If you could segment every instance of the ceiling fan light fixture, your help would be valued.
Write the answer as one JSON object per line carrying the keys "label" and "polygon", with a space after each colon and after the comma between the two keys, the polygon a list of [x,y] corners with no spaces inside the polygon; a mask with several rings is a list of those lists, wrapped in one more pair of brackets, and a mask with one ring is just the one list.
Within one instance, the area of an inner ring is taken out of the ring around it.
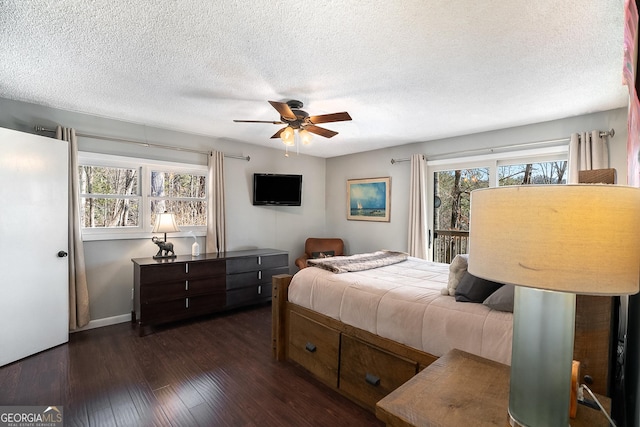
{"label": "ceiling fan light fixture", "polygon": [[292,127],[288,126],[280,133],[280,137],[285,145],[289,146],[293,146],[295,144],[294,135],[294,131]]}
{"label": "ceiling fan light fixture", "polygon": [[310,144],[312,137],[311,133],[308,131],[304,129],[300,129],[298,133],[303,144],[306,145]]}
{"label": "ceiling fan light fixture", "polygon": [[268,101],[280,115],[280,121],[248,120],[234,120],[234,122],[259,123],[268,123],[282,125],[286,125],[286,127],[279,130],[270,137],[274,139],[280,138],[285,146],[285,156],[288,157],[288,149],[295,146],[298,153],[300,144],[306,145],[310,144],[313,134],[319,135],[325,138],[331,138],[339,133],[317,125],[319,124],[353,120],[347,112],[334,113],[311,116],[306,112],[302,110],[303,103],[297,100],[290,100],[286,102],[272,101]]}

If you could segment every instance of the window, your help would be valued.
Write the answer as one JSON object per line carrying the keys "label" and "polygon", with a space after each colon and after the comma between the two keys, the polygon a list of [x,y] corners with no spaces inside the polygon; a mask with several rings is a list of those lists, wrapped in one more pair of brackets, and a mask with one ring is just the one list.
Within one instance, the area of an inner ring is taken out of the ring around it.
{"label": "window", "polygon": [[207,191],[207,166],[200,166],[80,152],[79,156],[80,196],[83,240],[92,240],[127,238],[146,238],[152,230],[157,213],[173,212],[182,231],[203,235],[206,231]]}
{"label": "window", "polygon": [[469,222],[470,192],[476,189],[489,187],[489,168],[470,168],[468,169],[462,169],[439,171],[434,174],[434,181],[435,195],[439,200],[439,205],[434,212],[435,224],[437,230],[457,230],[468,231]]}
{"label": "window", "polygon": [[567,160],[559,160],[561,161],[538,162],[502,165],[498,166],[498,180],[499,186],[516,185],[541,184],[566,184]]}
{"label": "window", "polygon": [[468,253],[469,219],[471,192],[477,189],[496,186],[532,184],[567,184],[567,166],[568,148],[556,146],[539,149],[525,150],[514,152],[503,152],[486,155],[446,160],[435,160],[427,163],[432,173],[433,184],[432,191],[429,196],[433,203],[433,209],[429,214],[432,228],[429,232],[429,245],[434,262],[450,262],[456,254]]}
{"label": "window", "polygon": [[140,224],[139,215],[140,198],[139,193],[139,169],[96,166],[79,166],[80,192],[81,228],[127,227],[136,227]]}
{"label": "window", "polygon": [[468,240],[470,201],[471,190],[489,187],[489,168],[483,168],[473,168],[438,171],[434,173],[434,221],[434,241],[433,252],[434,260],[441,262],[449,261],[458,253],[468,253]]}
{"label": "window", "polygon": [[205,192],[206,174],[199,174],[179,173],[153,170],[151,174],[150,185],[150,223],[155,224],[155,217],[157,213],[172,212],[176,215],[176,219],[179,226],[206,226],[206,203]]}

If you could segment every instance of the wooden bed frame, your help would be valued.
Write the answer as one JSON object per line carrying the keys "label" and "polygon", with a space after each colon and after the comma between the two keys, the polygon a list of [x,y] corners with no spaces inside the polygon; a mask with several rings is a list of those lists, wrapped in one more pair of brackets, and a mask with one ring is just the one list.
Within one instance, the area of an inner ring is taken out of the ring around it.
{"label": "wooden bed frame", "polygon": [[[365,408],[375,411],[375,403],[437,359],[436,356],[379,336],[294,304],[288,301],[288,289],[292,275],[275,275],[272,280],[272,356],[279,361],[292,361],[305,368],[321,381]],[[296,317],[296,322],[289,322],[292,317]]]}
{"label": "wooden bed frame", "polygon": [[[375,413],[375,403],[436,360],[436,356],[379,336],[358,328],[348,325],[329,317],[289,302],[287,293],[293,275],[275,275],[272,279],[272,354],[277,361],[291,361],[303,367],[319,380],[353,401]],[[603,319],[597,314],[601,309],[610,310],[611,299],[587,306],[588,320],[579,316],[576,324],[574,358],[581,361],[581,373],[583,378],[587,375],[593,378],[592,389],[597,389],[599,393],[608,395],[608,361],[593,355],[594,349],[608,350],[608,336],[602,337],[602,331],[610,332],[610,318]],[[579,307],[584,304],[580,301]]]}

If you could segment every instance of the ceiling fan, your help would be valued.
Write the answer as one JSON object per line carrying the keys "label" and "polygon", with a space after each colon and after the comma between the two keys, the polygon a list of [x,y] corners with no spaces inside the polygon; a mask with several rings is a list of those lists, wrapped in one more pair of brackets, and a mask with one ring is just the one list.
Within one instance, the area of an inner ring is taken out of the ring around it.
{"label": "ceiling fan", "polygon": [[234,120],[234,122],[284,124],[288,125],[278,131],[270,138],[281,138],[286,142],[289,138],[293,139],[293,130],[298,130],[299,133],[306,131],[328,138],[331,138],[339,133],[316,125],[316,124],[353,120],[348,113],[344,112],[312,116],[302,110],[303,102],[296,100],[290,100],[285,103],[274,101],[267,101],[280,113],[280,121],[240,120]]}

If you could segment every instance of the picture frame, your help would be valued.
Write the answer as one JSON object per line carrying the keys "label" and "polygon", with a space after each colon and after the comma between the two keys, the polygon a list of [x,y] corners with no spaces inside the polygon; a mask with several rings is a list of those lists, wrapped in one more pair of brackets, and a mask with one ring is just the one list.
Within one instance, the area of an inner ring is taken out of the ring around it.
{"label": "picture frame", "polygon": [[347,220],[386,222],[390,222],[390,191],[391,177],[379,177],[377,178],[353,179],[347,179]]}

